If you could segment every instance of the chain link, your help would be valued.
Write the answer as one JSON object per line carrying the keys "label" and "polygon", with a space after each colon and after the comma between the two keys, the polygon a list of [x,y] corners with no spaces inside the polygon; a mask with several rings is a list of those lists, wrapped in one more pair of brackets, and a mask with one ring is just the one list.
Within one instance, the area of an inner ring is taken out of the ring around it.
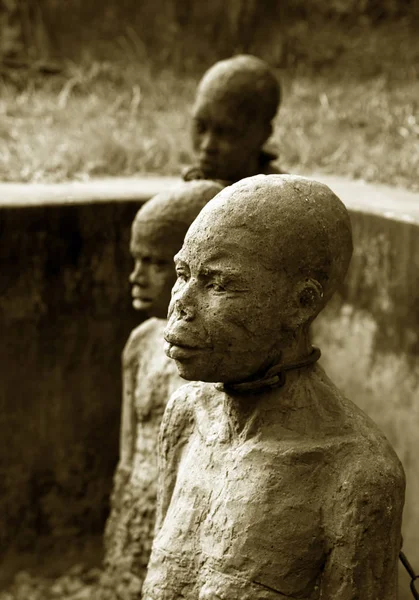
{"label": "chain link", "polygon": [[410,584],[410,588],[413,596],[415,600],[419,600],[419,591],[416,587],[416,581],[419,580],[419,575],[416,574],[406,556],[403,551],[400,551],[399,556],[400,560],[405,568],[411,579]]}

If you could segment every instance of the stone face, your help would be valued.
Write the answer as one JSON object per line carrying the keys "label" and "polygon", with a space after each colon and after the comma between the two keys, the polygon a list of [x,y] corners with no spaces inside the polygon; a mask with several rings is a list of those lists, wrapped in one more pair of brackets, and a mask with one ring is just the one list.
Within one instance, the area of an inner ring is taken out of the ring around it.
{"label": "stone face", "polygon": [[133,222],[130,249],[133,258],[135,262],[133,271],[130,276],[130,281],[132,288],[133,307],[137,310],[145,311],[146,315],[165,318],[167,314],[167,308],[170,298],[171,289],[175,280],[175,273],[173,267],[173,256],[181,246],[186,232],[195,217],[206,203],[210,199],[221,190],[221,185],[211,181],[195,181],[187,183],[181,183],[166,191],[161,192],[155,196],[139,210]]}
{"label": "stone face", "polygon": [[[310,351],[307,327],[329,299],[348,268],[352,250],[351,229],[349,217],[345,207],[326,186],[303,178],[277,175],[260,175],[244,180],[224,190],[206,207],[190,228],[183,248],[175,258],[178,279],[173,289],[166,340],[174,347],[168,351],[174,360],[181,353],[178,366],[183,377],[194,380],[200,377],[206,381],[235,382],[265,371],[280,360],[290,362]],[[201,349],[183,361],[180,345]]]}
{"label": "stone face", "polygon": [[277,157],[261,149],[272,133],[272,123],[280,102],[280,87],[275,75],[267,63],[253,56],[247,55],[240,55],[227,60],[219,61],[205,73],[199,85],[193,110],[192,129],[192,138],[193,148],[196,155],[196,164],[182,175],[186,180],[197,179],[216,179],[231,183],[258,173],[282,172],[271,163]]}
{"label": "stone face", "polygon": [[405,487],[403,468],[385,437],[363,412],[343,396],[317,364],[309,342],[309,327],[345,276],[352,250],[350,219],[343,205],[327,187],[303,178],[287,176],[257,176],[225,190],[203,210],[187,234],[183,248],[175,259],[178,276],[173,292],[166,332],[166,352],[173,358],[182,377],[202,381],[188,384],[174,393],[166,409],[161,428],[160,465],[156,534],[143,591],[143,600],[271,600],[275,598],[387,600],[397,598],[397,561],[401,543],[401,521]]}
{"label": "stone face", "polygon": [[[123,397],[120,444],[120,458],[115,476],[111,504],[111,513],[106,526],[104,571],[99,592],[101,600],[106,598],[137,599],[140,593],[151,546],[154,528],[157,472],[157,441],[162,416],[169,396],[183,383],[173,362],[165,355],[163,333],[167,320],[160,318],[149,318],[132,332],[124,349],[122,362],[123,380]],[[209,181],[184,183],[156,196],[139,210],[132,226],[131,250],[136,265],[130,278],[134,308],[147,311],[150,316],[166,316],[172,284],[176,277],[173,264],[173,256],[181,246],[188,227],[204,205],[223,188],[219,185]]]}

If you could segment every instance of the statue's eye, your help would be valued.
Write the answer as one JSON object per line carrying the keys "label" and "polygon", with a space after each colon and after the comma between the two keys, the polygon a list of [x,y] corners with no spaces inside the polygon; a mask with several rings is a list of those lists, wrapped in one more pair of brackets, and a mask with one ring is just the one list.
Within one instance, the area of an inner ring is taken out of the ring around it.
{"label": "statue's eye", "polygon": [[186,282],[188,279],[189,278],[187,273],[183,270],[179,269],[176,270],[177,279],[180,281]]}
{"label": "statue's eye", "polygon": [[207,128],[205,122],[199,120],[194,122],[195,130],[198,134],[204,134]]}
{"label": "statue's eye", "polygon": [[149,256],[142,256],[139,258],[139,262],[144,266],[150,267],[150,266],[152,263],[152,258]]}
{"label": "statue's eye", "polygon": [[238,136],[238,132],[232,127],[226,126],[222,126],[224,127],[219,127],[217,132],[220,137],[222,137],[232,139],[236,138]]}
{"label": "statue's eye", "polygon": [[207,285],[207,288],[212,290],[215,292],[225,292],[226,290],[226,288],[220,283],[216,282],[212,282]]}
{"label": "statue's eye", "polygon": [[170,263],[169,262],[169,261],[161,259],[156,259],[158,260],[154,260],[154,264],[160,269],[163,269],[168,267]]}

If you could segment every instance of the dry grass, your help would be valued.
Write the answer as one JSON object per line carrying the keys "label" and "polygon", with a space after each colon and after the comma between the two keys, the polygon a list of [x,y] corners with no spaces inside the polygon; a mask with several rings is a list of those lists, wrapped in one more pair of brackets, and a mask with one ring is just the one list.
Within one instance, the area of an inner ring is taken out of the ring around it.
{"label": "dry grass", "polygon": [[[174,73],[170,70],[154,70],[146,63],[133,57],[123,63],[92,63],[87,67],[68,65],[66,76],[12,80],[7,76],[3,78],[0,106],[0,179],[7,181],[60,181],[68,179],[146,173],[177,174],[181,166],[193,160],[189,144],[189,112],[198,76]],[[340,174],[419,189],[419,36],[408,37],[402,28],[374,33],[366,40],[358,35],[337,44],[338,35],[333,31],[334,46],[326,35],[323,47],[329,50],[309,59],[303,54],[295,56],[295,66],[291,65],[280,74],[285,86],[284,98],[272,140],[280,154],[280,163],[286,170],[303,172],[318,171]]]}
{"label": "dry grass", "polygon": [[171,72],[162,72],[154,78],[146,69],[125,68],[124,75],[119,75],[124,66],[94,63],[88,70],[71,65],[68,80],[57,80],[25,86],[17,93],[14,85],[7,85],[0,101],[0,178],[4,180],[39,181],[59,181],[67,179],[152,172],[165,174],[176,173],[182,160],[187,161],[187,136],[185,132],[188,119],[185,108],[193,94],[194,82],[186,80],[179,81]]}
{"label": "dry grass", "polygon": [[377,76],[368,81],[330,82],[321,77],[316,79],[301,78],[293,82],[288,102],[284,103],[275,131],[274,138],[283,158],[283,162],[288,169],[306,172],[315,171],[345,175],[356,178],[419,189],[418,169],[419,165],[419,81],[394,88],[383,76]]}

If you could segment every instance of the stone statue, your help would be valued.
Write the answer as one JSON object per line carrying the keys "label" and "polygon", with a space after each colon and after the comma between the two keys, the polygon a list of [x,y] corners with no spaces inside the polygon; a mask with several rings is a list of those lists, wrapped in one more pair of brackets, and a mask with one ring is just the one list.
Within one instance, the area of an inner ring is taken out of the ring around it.
{"label": "stone statue", "polygon": [[138,598],[144,576],[152,541],[154,522],[157,472],[157,440],[161,417],[170,394],[184,383],[178,375],[174,364],[164,353],[163,333],[171,289],[176,278],[173,257],[181,247],[186,231],[203,206],[223,188],[219,184],[208,181],[196,181],[181,184],[169,191],[157,195],[139,210],[132,225],[131,251],[136,264],[130,278],[134,308],[147,312],[151,318],[144,322],[131,333],[123,353],[123,397],[120,444],[120,458],[114,480],[111,514],[106,527],[104,573],[101,582],[101,598],[123,599]]}
{"label": "stone statue", "polygon": [[239,55],[229,59],[219,61],[205,73],[199,85],[193,110],[192,135],[193,148],[196,155],[197,164],[186,170],[183,175],[184,179],[217,179],[228,184],[259,173],[282,173],[272,163],[277,155],[262,149],[273,131],[272,122],[277,112],[281,95],[279,83],[270,67],[261,59],[248,55]]}
{"label": "stone statue", "polygon": [[397,561],[401,543],[401,522],[405,482],[402,466],[388,442],[372,421],[337,389],[317,363],[320,352],[309,343],[309,327],[344,278],[352,252],[351,224],[345,207],[327,186],[301,177],[259,174],[225,189],[204,208],[187,233],[183,247],[175,258],[177,281],[173,289],[165,335],[167,353],[174,361],[182,378],[195,382],[184,385],[171,397],[164,414],[160,436],[159,494],[155,535],[142,600],[321,600],[394,600],[397,596]]}

